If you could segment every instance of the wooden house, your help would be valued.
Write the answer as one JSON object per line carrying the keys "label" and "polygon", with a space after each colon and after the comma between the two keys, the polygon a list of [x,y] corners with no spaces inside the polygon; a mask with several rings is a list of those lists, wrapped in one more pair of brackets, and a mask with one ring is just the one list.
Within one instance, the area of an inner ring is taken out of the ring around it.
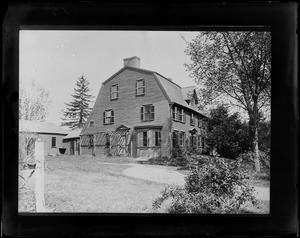
{"label": "wooden house", "polygon": [[172,147],[178,144],[181,148],[193,147],[203,151],[205,146],[205,134],[207,117],[197,110],[198,98],[194,87],[190,87],[182,88],[171,80],[156,72],[140,68],[140,58],[134,57],[124,59],[124,67],[103,82],[91,114],[81,133],[81,150],[82,154],[100,154],[129,155],[135,157],[147,157],[170,156]]}
{"label": "wooden house", "polygon": [[29,153],[29,149],[33,146],[34,141],[39,137],[44,143],[44,151],[45,155],[60,155],[59,149],[62,145],[62,141],[65,136],[70,132],[57,126],[53,123],[47,122],[31,121],[23,120],[19,120],[19,143],[25,143],[27,154]]}
{"label": "wooden house", "polygon": [[63,147],[66,148],[65,154],[68,155],[80,155],[80,135],[81,129],[76,129],[78,130],[73,130],[69,132],[69,134],[64,137],[63,138]]}

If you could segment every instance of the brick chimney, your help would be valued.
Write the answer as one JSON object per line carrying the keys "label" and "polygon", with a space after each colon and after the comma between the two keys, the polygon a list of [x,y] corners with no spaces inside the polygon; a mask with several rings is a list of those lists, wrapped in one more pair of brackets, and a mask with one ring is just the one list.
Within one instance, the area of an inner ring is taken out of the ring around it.
{"label": "brick chimney", "polygon": [[131,67],[140,68],[140,58],[136,56],[128,58],[126,58],[124,60],[124,67]]}

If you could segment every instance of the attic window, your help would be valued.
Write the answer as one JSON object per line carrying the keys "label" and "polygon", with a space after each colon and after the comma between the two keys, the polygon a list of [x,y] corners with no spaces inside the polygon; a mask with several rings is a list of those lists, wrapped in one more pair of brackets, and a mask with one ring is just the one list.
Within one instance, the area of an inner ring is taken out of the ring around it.
{"label": "attic window", "polygon": [[137,80],[136,83],[136,96],[141,96],[145,95],[145,80],[143,79],[139,79],[141,80]]}
{"label": "attic window", "polygon": [[89,123],[89,127],[94,127],[94,121],[90,121]]}
{"label": "attic window", "polygon": [[111,100],[115,100],[118,99],[118,85],[116,84],[117,85],[112,85],[110,89],[110,96]]}

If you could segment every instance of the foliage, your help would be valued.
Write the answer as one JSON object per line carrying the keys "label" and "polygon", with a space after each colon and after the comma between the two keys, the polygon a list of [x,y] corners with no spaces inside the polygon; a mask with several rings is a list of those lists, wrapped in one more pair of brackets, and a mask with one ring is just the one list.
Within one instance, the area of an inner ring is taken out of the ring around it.
{"label": "foliage", "polygon": [[245,180],[249,178],[248,173],[240,168],[240,162],[238,161],[226,162],[224,159],[216,158],[205,164],[191,169],[190,174],[186,178],[185,186],[183,188],[175,187],[168,187],[162,192],[161,197],[157,198],[153,203],[153,208],[157,209],[161,207],[163,203],[171,199],[171,203],[168,208],[168,213],[202,213],[209,214],[213,213],[222,214],[241,213],[241,205],[248,201],[255,205],[257,204],[257,201],[253,194],[254,189],[249,186]]}
{"label": "foliage", "polygon": [[93,96],[88,93],[92,90],[88,87],[89,85],[88,79],[83,76],[82,76],[80,77],[79,77],[76,83],[76,88],[74,88],[74,94],[70,95],[73,97],[73,101],[69,103],[65,103],[67,107],[63,112],[64,118],[61,119],[64,121],[61,125],[70,127],[72,129],[82,128],[86,122],[88,117],[89,116],[91,112],[91,108],[89,107],[89,103],[90,103]]}
{"label": "foliage", "polygon": [[260,148],[260,151],[263,151],[268,153],[270,151],[271,133],[271,125],[270,121],[261,121],[259,124],[258,136]]}
{"label": "foliage", "polygon": [[34,154],[34,143],[37,136],[35,133],[19,133],[19,166],[22,170],[23,169],[35,163]]}
{"label": "foliage", "polygon": [[[262,167],[269,175],[270,169],[270,152],[269,150],[267,151],[259,151],[259,154]],[[239,155],[239,159],[246,163],[251,164],[249,165],[254,166],[254,162],[252,153],[254,152],[248,151],[250,152],[246,152]]]}
{"label": "foliage", "polygon": [[203,86],[202,93],[207,103],[212,103],[216,101],[226,101],[232,105],[242,108],[249,115],[249,132],[252,143],[252,151],[255,152],[255,162],[257,173],[260,169],[258,151],[258,126],[260,118],[260,113],[264,111],[267,112],[270,105],[271,93],[271,37],[270,32],[255,32],[251,31],[229,32],[222,31],[218,32],[210,31],[212,32],[201,32],[195,39],[190,42],[186,42],[187,46],[185,53],[190,56],[192,63],[185,65],[195,81]]}
{"label": "foliage", "polygon": [[209,120],[208,127],[209,131],[207,137],[207,141],[208,145],[212,148],[216,148],[221,157],[233,159],[237,158],[239,154],[244,151],[248,151],[251,145],[248,133],[248,127],[246,123],[242,123],[237,112],[232,115],[229,115],[229,108],[223,105],[221,105],[216,108],[211,110],[210,114],[211,120]]}
{"label": "foliage", "polygon": [[32,121],[35,120],[44,121],[47,115],[47,113],[48,109],[52,102],[49,92],[45,89],[40,87],[41,86],[36,85],[35,81],[31,81],[30,83],[26,83],[26,82],[21,80],[20,82],[19,99],[19,119],[24,120],[28,120]]}

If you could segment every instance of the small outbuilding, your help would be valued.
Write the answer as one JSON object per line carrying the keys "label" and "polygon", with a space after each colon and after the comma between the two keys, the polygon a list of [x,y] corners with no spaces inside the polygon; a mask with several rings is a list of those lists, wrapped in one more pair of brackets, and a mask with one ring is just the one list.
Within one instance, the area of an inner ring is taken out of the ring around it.
{"label": "small outbuilding", "polygon": [[19,120],[19,145],[24,144],[19,148],[23,148],[27,151],[27,155],[29,154],[31,149],[34,144],[35,140],[39,138],[44,142],[44,151],[45,155],[60,155],[59,149],[62,145],[62,141],[65,136],[70,132],[62,128],[55,125],[54,123],[46,122],[35,121]]}
{"label": "small outbuilding", "polygon": [[80,155],[80,135],[81,129],[77,129],[79,130],[74,130],[69,132],[69,134],[64,137],[63,140],[63,146],[66,150],[65,149],[65,154],[70,155]]}

